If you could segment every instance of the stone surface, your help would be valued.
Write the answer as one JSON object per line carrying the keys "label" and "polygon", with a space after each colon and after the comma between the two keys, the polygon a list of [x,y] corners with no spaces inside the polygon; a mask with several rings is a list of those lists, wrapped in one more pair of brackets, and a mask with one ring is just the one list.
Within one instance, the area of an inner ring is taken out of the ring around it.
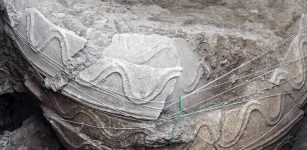
{"label": "stone surface", "polygon": [[70,149],[132,149],[136,148],[183,149],[243,149],[278,148],[284,145],[284,137],[301,120],[303,113],[302,108],[306,101],[306,31],[307,27],[306,10],[307,3],[302,1],[277,2],[273,1],[212,1],[186,0],[175,1],[169,0],[146,1],[140,0],[114,1],[67,1],[63,0],[53,1],[15,1],[7,0],[2,3],[1,9],[6,11],[1,20],[5,30],[15,42],[19,51],[30,64],[25,69],[24,86],[41,101],[44,114],[65,146]]}
{"label": "stone surface", "polygon": [[29,150],[32,149],[43,149],[58,150],[62,149],[62,146],[56,137],[53,131],[47,121],[43,117],[36,99],[28,93],[7,93],[0,96],[0,119],[1,117],[0,126],[0,149],[4,150],[19,149]]}
{"label": "stone surface", "polygon": [[6,150],[16,149],[29,150],[33,149],[42,150],[60,150],[61,146],[57,139],[56,140],[55,136],[50,127],[46,122],[45,122],[41,120],[43,119],[36,115],[32,115],[24,121],[21,127],[11,132],[7,131],[0,135],[0,143],[1,149]]}
{"label": "stone surface", "polygon": [[302,128],[301,128],[299,133],[298,131],[297,140],[293,145],[293,150],[302,150],[307,148],[307,144],[306,139],[305,141],[307,134],[306,136],[307,120],[305,115],[304,118],[302,122],[303,122],[302,124]]}

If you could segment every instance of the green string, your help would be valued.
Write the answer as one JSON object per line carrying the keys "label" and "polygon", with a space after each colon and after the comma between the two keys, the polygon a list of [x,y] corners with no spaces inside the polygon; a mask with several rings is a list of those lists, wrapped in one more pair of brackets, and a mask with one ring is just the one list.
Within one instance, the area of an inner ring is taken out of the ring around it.
{"label": "green string", "polygon": [[176,115],[176,116],[174,120],[173,126],[171,134],[170,145],[170,150],[174,149],[173,148],[172,142],[174,138],[176,131],[176,126],[180,118],[180,116],[182,113],[186,113],[185,110],[184,101],[183,103],[183,99],[180,95],[179,98],[179,107],[180,113]]}
{"label": "green string", "polygon": [[185,107],[183,99],[180,95],[179,97],[179,107],[180,113],[186,113],[187,114],[186,110],[185,112]]}
{"label": "green string", "polygon": [[226,100],[221,102],[217,102],[211,101],[191,111],[190,113],[186,112],[186,109],[184,103],[184,98],[181,97],[183,96],[179,96],[179,109],[180,111],[176,116],[173,123],[173,126],[171,134],[170,144],[170,150],[174,149],[173,148],[172,142],[175,136],[176,130],[176,128],[177,124],[182,117],[180,116],[183,114],[187,114],[187,115],[199,112],[200,111],[204,110],[210,107],[219,107],[233,103],[238,101],[239,100],[241,99],[237,98],[229,100]]}

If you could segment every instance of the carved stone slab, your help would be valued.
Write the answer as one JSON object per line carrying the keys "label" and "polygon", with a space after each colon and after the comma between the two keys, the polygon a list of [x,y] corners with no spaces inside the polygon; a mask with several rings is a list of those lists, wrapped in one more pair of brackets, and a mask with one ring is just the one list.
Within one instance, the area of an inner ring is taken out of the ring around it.
{"label": "carved stone slab", "polygon": [[[176,48],[173,46],[172,39],[156,35],[120,34],[119,35],[115,35],[110,46],[104,51],[104,55],[94,64],[79,73],[75,82],[72,82],[62,90],[67,96],[72,95],[75,99],[79,97],[81,101],[88,102],[95,105],[97,107],[103,107],[105,109],[114,113],[121,113],[132,117],[144,119],[157,119],[164,106],[164,104],[167,98],[172,92],[178,77],[181,75],[182,70]],[[140,41],[137,45],[134,41]],[[169,62],[161,60],[168,60]],[[117,49],[114,45],[118,46]]]}
{"label": "carved stone slab", "polygon": [[57,26],[52,23],[41,14],[38,10],[29,8],[25,10],[16,28],[18,36],[15,36],[19,39],[18,43],[20,47],[24,47],[22,50],[23,54],[47,77],[51,76],[55,76],[58,72],[65,69],[64,67],[67,66],[71,57],[84,47],[87,42],[84,38],[78,36],[72,32],[61,28]]}
{"label": "carved stone slab", "polygon": [[[160,12],[160,8],[151,8],[161,14],[150,16],[145,16],[155,12],[148,9],[148,14],[135,13],[140,9],[130,5],[120,9],[126,11],[132,17],[127,19],[125,13],[110,9],[105,10],[106,15],[100,12],[102,5],[97,8],[97,18],[78,18],[78,11],[88,6],[96,8],[91,1],[80,4],[76,1],[76,8],[70,8],[67,1],[61,1],[61,9],[66,13],[58,11],[54,14],[49,14],[43,11],[54,11],[38,5],[34,6],[42,9],[42,13],[26,4],[16,4],[20,18],[11,17],[17,24],[17,30],[21,35],[16,34],[14,38],[27,59],[44,75],[46,86],[54,90],[46,91],[33,79],[27,79],[25,86],[42,101],[44,114],[63,142],[69,149],[127,149],[131,148],[188,149],[256,149],[265,148],[280,142],[285,135],[301,118],[303,114],[301,108],[306,102],[306,45],[306,15],[303,15],[291,29],[294,38],[287,40],[282,36],[277,35],[272,29],[265,27],[250,31],[238,23],[234,26],[220,27],[203,25],[201,20],[194,19],[183,21],[179,24],[172,24],[173,16],[183,20],[188,16],[198,16],[204,13],[200,10],[178,14],[172,13],[172,9]],[[205,85],[244,63],[260,55],[265,49],[259,48],[262,44],[273,49],[272,43],[284,38],[285,44],[270,53],[265,54],[263,59],[254,62],[234,72],[233,75],[217,82],[214,85],[228,81],[225,85],[216,87]],[[70,60],[82,59],[85,53],[94,53],[96,60],[80,69],[70,63]],[[241,79],[237,78],[262,70],[267,73],[255,79],[256,75]],[[289,63],[270,70],[264,70],[267,66]],[[194,92],[197,88],[199,91],[186,98],[181,99],[177,97]],[[83,25],[71,23],[69,19],[83,20]],[[57,25],[50,23],[54,15],[68,19],[53,20]],[[33,46],[23,42],[23,35]],[[211,16],[215,24],[221,24],[218,20]],[[227,91],[245,82],[244,86]],[[114,8],[121,7],[122,3],[115,3]],[[85,10],[82,15],[86,14],[95,15]],[[227,17],[221,17],[223,22],[229,17],[227,12]],[[238,58],[243,60],[230,63]],[[148,7],[143,2],[139,6]],[[66,30],[68,27],[76,33]],[[236,102],[227,102],[233,98]],[[150,22],[145,27],[144,22]],[[80,36],[86,36],[88,41]],[[100,31],[95,33],[93,28]],[[194,21],[200,24],[193,25]],[[96,35],[99,40],[93,39]],[[258,13],[254,10],[250,13]],[[88,30],[82,30],[83,26]],[[288,32],[284,36],[290,36]],[[100,41],[102,45],[96,45]],[[75,71],[72,76],[71,70]],[[207,108],[200,111],[202,107]],[[125,16],[118,19],[121,15]]]}

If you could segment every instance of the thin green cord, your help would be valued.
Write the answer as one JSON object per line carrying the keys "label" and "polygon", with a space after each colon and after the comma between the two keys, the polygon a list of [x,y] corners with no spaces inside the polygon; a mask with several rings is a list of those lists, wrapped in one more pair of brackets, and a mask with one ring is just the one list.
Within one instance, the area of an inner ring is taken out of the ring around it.
{"label": "thin green cord", "polygon": [[185,106],[182,96],[179,96],[179,109],[181,113],[184,112],[182,113],[187,113],[185,110]]}
{"label": "thin green cord", "polygon": [[176,115],[175,119],[174,120],[173,126],[171,134],[170,145],[170,150],[174,149],[173,148],[172,142],[174,138],[176,130],[176,126],[179,120],[180,116],[182,113],[187,113],[183,110],[185,110],[185,107],[183,101],[183,99],[180,95],[179,97],[179,107],[180,113]]}
{"label": "thin green cord", "polygon": [[210,107],[214,107],[215,106],[219,107],[225,105],[227,105],[234,102],[238,101],[240,99],[233,99],[220,102],[214,102],[212,101],[205,104],[201,106],[200,107],[193,110],[189,113],[188,113],[185,111],[184,98],[183,99],[180,95],[179,98],[179,109],[180,111],[176,116],[174,120],[173,126],[171,134],[170,144],[170,150],[174,149],[173,148],[172,142],[175,136],[177,123],[179,122],[179,119],[183,118],[180,116],[184,113],[189,115],[190,114],[204,110]]}

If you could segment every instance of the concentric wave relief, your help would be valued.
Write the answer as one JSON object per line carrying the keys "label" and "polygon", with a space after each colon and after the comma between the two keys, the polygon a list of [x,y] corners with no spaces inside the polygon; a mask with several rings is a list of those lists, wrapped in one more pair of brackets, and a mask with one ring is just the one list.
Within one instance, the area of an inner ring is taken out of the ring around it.
{"label": "concentric wave relief", "polygon": [[[182,119],[178,126],[181,130],[187,124],[192,128],[180,131],[173,137],[171,128],[172,124],[166,124],[160,128],[156,127],[156,121],[164,121],[160,118],[163,111],[163,116],[170,120],[175,118],[167,118],[169,112],[176,113],[171,109],[165,108],[166,102],[193,91],[204,84],[201,77],[207,67],[204,58],[200,59],[191,49],[187,41],[179,38],[170,38],[165,36],[153,34],[149,35],[132,33],[114,34],[110,45],[105,49],[101,50],[102,54],[96,62],[73,75],[69,74],[69,63],[79,51],[88,45],[87,40],[50,22],[36,9],[31,8],[25,9],[16,29],[21,35],[15,37],[21,50],[26,57],[45,78],[45,82],[50,78],[55,79],[47,81],[58,84],[63,76],[68,78],[65,82],[53,90],[60,93],[40,93],[46,97],[40,99],[45,103],[43,109],[49,121],[63,140],[74,149],[101,149],[124,148],[134,145],[148,146],[148,143],[158,146],[170,144],[175,136],[175,142],[189,143],[191,149],[205,147],[215,149],[239,149],[243,147],[257,147],[257,138],[274,127],[281,123],[295,101],[302,97],[301,93],[293,96],[288,94],[269,97],[261,99],[256,99],[260,96],[284,92],[300,91],[305,88],[306,70],[305,58],[295,63],[277,68],[270,74],[269,79],[257,80],[247,85],[245,89],[254,89],[263,85],[268,86],[264,91],[248,97],[248,101],[229,107],[219,109],[203,114],[197,114],[195,118]],[[286,62],[304,57],[306,53],[306,31],[297,35],[290,45],[282,62]],[[299,26],[301,32],[306,29],[306,16],[303,16]],[[261,128],[263,132],[256,133],[250,129],[255,127],[255,131]],[[189,134],[189,138],[181,139],[185,133]],[[35,94],[35,89],[30,86],[30,90]],[[279,130],[286,130],[285,127],[279,126]],[[113,128],[127,128],[125,129],[111,129]],[[55,95],[64,94],[59,97]],[[32,44],[24,42],[26,40]],[[136,129],[126,129],[132,127]]]}

